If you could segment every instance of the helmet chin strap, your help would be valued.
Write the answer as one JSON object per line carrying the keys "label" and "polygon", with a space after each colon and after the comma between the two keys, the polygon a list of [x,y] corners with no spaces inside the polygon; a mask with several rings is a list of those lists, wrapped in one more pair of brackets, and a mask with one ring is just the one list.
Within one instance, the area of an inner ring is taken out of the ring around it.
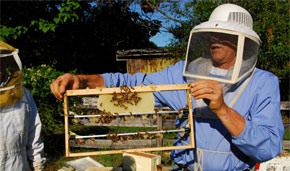
{"label": "helmet chin strap", "polygon": [[6,86],[10,79],[10,76],[4,75],[2,79],[1,77],[0,84],[0,89]]}
{"label": "helmet chin strap", "polygon": [[12,89],[22,85],[22,81],[21,83],[16,84],[8,87],[0,88],[0,92],[3,91],[11,90]]}
{"label": "helmet chin strap", "polygon": [[22,74],[22,64],[20,58],[18,54],[19,50],[17,48],[16,51],[13,51],[12,54],[14,58],[14,59],[18,66]]}

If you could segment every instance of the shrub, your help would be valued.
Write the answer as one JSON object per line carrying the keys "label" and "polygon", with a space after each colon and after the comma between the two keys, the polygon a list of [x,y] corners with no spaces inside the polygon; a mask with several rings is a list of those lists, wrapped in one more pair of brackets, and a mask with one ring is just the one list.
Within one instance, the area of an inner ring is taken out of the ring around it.
{"label": "shrub", "polygon": [[59,132],[63,132],[63,111],[62,102],[56,99],[51,92],[49,85],[60,75],[64,74],[63,72],[55,70],[52,66],[46,65],[42,65],[34,67],[28,68],[24,67],[23,69],[24,85],[31,93],[36,103],[42,124],[42,138],[45,144],[45,151],[46,155],[56,155],[58,143],[56,143],[56,137],[55,133]]}

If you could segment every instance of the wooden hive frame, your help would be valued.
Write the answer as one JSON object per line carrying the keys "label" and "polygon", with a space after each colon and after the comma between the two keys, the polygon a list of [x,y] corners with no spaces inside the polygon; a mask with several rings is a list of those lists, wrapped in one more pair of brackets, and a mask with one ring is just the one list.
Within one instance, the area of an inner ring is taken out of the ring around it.
{"label": "wooden hive frame", "polygon": [[177,84],[175,85],[155,85],[143,86],[133,87],[134,92],[154,92],[167,91],[182,90],[186,90],[187,98],[187,103],[189,112],[188,115],[188,121],[190,130],[189,134],[190,138],[190,144],[182,146],[175,146],[157,147],[129,149],[119,150],[102,151],[88,152],[82,152],[74,153],[70,151],[69,140],[70,137],[69,132],[69,128],[68,115],[69,117],[68,97],[73,96],[82,96],[97,95],[106,94],[121,93],[120,87],[110,88],[105,88],[87,89],[71,90],[67,90],[64,96],[64,110],[65,144],[65,152],[66,157],[72,157],[89,156],[98,155],[113,154],[131,152],[140,152],[159,151],[179,149],[186,149],[195,148],[194,139],[194,132],[192,108],[192,97],[190,92],[190,88],[188,84]]}

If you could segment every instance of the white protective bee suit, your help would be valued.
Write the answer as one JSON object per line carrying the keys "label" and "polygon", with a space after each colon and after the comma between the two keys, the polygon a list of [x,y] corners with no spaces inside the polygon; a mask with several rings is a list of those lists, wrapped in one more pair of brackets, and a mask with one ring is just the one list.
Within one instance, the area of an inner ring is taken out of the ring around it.
{"label": "white protective bee suit", "polygon": [[43,156],[44,145],[40,137],[41,129],[41,123],[35,102],[34,101],[32,96],[28,90],[22,86],[22,65],[17,53],[17,49],[14,48],[0,40],[0,64],[1,69],[0,78],[0,171],[19,171],[42,170],[46,159]]}

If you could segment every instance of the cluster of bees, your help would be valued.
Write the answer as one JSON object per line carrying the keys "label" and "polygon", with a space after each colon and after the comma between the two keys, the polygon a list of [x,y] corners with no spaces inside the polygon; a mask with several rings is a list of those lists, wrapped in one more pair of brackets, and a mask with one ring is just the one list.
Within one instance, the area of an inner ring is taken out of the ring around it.
{"label": "cluster of bees", "polygon": [[133,87],[129,87],[125,85],[124,85],[120,87],[121,92],[119,93],[114,92],[113,95],[113,96],[110,102],[111,102],[116,106],[118,106],[125,109],[129,108],[124,104],[126,104],[137,105],[142,98],[138,96],[137,92],[130,91],[135,89]]}
{"label": "cluster of bees", "polygon": [[[113,114],[109,112],[97,110],[93,111],[89,110],[87,114],[90,115],[95,115],[97,114],[101,116],[92,117],[88,118],[91,123],[103,123],[107,124],[118,118],[119,118],[124,121],[134,120],[136,116],[137,117],[141,118],[144,120],[146,120],[148,118],[152,118],[155,120],[157,119],[158,113],[157,115],[158,111],[159,110],[155,109],[155,114],[149,115],[146,114],[142,115],[133,115],[133,113],[129,111],[130,115],[124,116],[119,116],[119,113],[115,113]],[[162,120],[165,120],[171,117],[170,114],[159,114],[162,116]],[[182,116],[182,110],[178,110],[177,115],[180,119]],[[74,119],[72,120],[74,123],[78,123],[79,121],[78,119]],[[151,116],[153,117],[150,117]]]}
{"label": "cluster of bees", "polygon": [[[129,108],[125,105],[127,104],[136,105],[140,102],[142,98],[138,96],[137,92],[132,92],[133,89],[134,91],[134,87],[129,87],[125,85],[124,85],[120,87],[120,93],[118,93],[114,92],[113,95],[112,99],[110,101],[116,106],[117,106],[121,107],[125,109]],[[76,113],[80,113],[82,115],[86,113],[89,115],[94,115],[98,114],[101,116],[94,117],[90,117],[89,120],[92,123],[104,123],[108,124],[110,123],[117,118],[119,118],[119,113],[115,113],[113,114],[104,110],[102,111],[98,109],[90,109],[86,112],[85,112],[80,108],[74,105],[76,110],[75,109]],[[134,120],[136,116],[137,117],[141,117],[144,120],[148,118],[148,115],[142,115],[138,116],[134,115],[130,112],[130,115],[120,117],[123,121]],[[177,117],[181,118],[183,115],[183,110],[188,107],[187,105],[183,108],[178,110],[176,118]],[[155,110],[155,114],[151,115],[154,120],[156,120],[158,115],[157,113],[159,112],[156,108]],[[170,118],[170,114],[161,114],[163,120]],[[77,119],[73,119],[74,124],[79,122],[79,120]]]}
{"label": "cluster of bees", "polygon": [[[125,85],[120,87],[121,92],[119,93],[114,92],[111,101],[114,105],[125,109],[129,108],[125,105],[131,104],[132,105],[136,105],[140,102],[142,98],[137,95],[137,92],[133,92],[131,91],[135,89],[132,87],[128,87]],[[111,140],[115,143],[120,142],[122,142],[134,139],[147,139],[149,138],[151,140],[158,137],[163,139],[163,134],[161,133],[148,133],[146,130],[145,134],[143,131],[142,133],[138,132],[136,134],[132,135],[125,135],[119,136],[118,134],[120,133],[109,133],[107,134],[107,138]],[[89,120],[90,122],[101,123],[107,123],[105,124],[111,123],[113,119],[119,118],[119,116],[118,112],[113,114],[109,112],[98,110],[100,109],[89,109],[91,110],[87,111],[88,115],[95,115],[97,114],[101,116],[95,117],[90,117]],[[129,119],[134,120],[136,116],[134,115],[130,112],[130,115],[126,116],[120,116],[123,120],[124,121],[128,121]],[[183,110],[187,108],[188,108],[187,104],[184,108],[177,110],[177,114],[176,117],[181,118],[183,115]],[[87,143],[85,142],[87,141],[83,139],[77,139],[76,142],[78,145]],[[152,119],[156,120],[158,115],[158,109],[155,109],[155,114],[152,115]],[[160,114],[162,115],[162,119],[165,120],[171,116],[168,114]],[[148,115],[140,115],[140,116],[143,120],[147,119]],[[88,141],[89,141],[94,144],[95,139],[91,137]],[[180,132],[180,135],[183,136],[185,132]],[[74,122],[78,122],[78,120],[74,118]],[[84,113],[84,111],[81,112]],[[166,128],[163,129],[166,130]]]}
{"label": "cluster of bees", "polygon": [[[130,112],[130,115],[124,116],[119,116],[119,114],[117,113],[113,113],[116,115],[110,114],[112,113],[102,111],[102,112],[97,113],[101,115],[102,116],[97,117],[93,117],[89,118],[89,121],[95,123],[106,123],[106,124],[110,123],[114,120],[118,118],[119,118],[124,121],[134,120],[136,116],[137,117],[144,119],[142,120],[147,120],[145,119],[150,118],[147,114],[141,115],[137,115],[137,116],[132,114],[132,112]],[[163,120],[170,118],[170,115],[168,114],[161,114]],[[153,118],[155,121],[157,118],[157,113],[158,111],[156,109],[155,114],[153,114],[151,118]],[[92,113],[90,113],[90,115],[94,115],[96,113],[94,112]],[[180,116],[181,118],[182,115],[182,113],[177,116]]]}
{"label": "cluster of bees", "polygon": [[[95,111],[90,110],[86,112],[88,113],[86,114],[91,115],[95,115],[97,114],[101,116],[95,117],[89,117],[89,121],[93,123],[111,123],[112,121],[113,120],[117,118],[118,116],[114,115],[109,112],[99,110],[95,110]],[[72,119],[72,122],[76,124],[79,123],[79,119]]]}
{"label": "cluster of bees", "polygon": [[[161,133],[148,133],[148,131],[144,132],[146,133],[142,132],[143,133],[137,132],[136,134],[130,135],[119,135],[117,134],[121,134],[116,132],[112,133],[108,133],[107,135],[107,139],[111,140],[114,143],[122,142],[130,140],[137,139],[139,140],[143,138],[144,140],[149,139],[151,140],[155,138],[159,138],[163,139],[163,134]],[[76,139],[76,143],[79,145],[84,144],[86,144],[86,141],[91,142],[89,143],[94,144],[95,140],[94,138],[91,138],[87,140],[83,139]],[[186,132],[179,132],[181,137],[183,137],[185,133]],[[165,127],[163,130],[167,130]]]}
{"label": "cluster of bees", "polygon": [[[86,141],[85,139],[76,139],[76,144],[78,145],[82,145],[86,144]],[[94,144],[95,140],[94,138],[91,138],[88,140],[87,141],[90,141],[91,144]]]}
{"label": "cluster of bees", "polygon": [[[147,139],[149,138],[151,140],[158,137],[163,138],[163,134],[159,133],[150,133],[150,135],[147,131],[145,134],[138,133],[134,135],[126,135],[118,136],[119,133],[108,133],[106,137],[114,143],[122,142],[130,140],[137,139],[139,140],[143,138],[143,139]],[[86,141],[89,141],[92,145],[95,141],[95,139],[93,138],[91,138],[87,140],[83,139],[76,139],[76,143],[79,145],[87,144],[86,143]]]}
{"label": "cluster of bees", "polygon": [[107,138],[111,140],[113,143],[122,142],[134,139],[138,139],[140,140],[141,138],[146,139],[150,138],[148,139],[152,140],[154,138],[160,137],[158,138],[163,138],[163,134],[159,133],[148,133],[146,130],[145,134],[143,133],[137,132],[137,134],[132,135],[128,135],[118,136],[118,133],[111,133],[107,134]]}

